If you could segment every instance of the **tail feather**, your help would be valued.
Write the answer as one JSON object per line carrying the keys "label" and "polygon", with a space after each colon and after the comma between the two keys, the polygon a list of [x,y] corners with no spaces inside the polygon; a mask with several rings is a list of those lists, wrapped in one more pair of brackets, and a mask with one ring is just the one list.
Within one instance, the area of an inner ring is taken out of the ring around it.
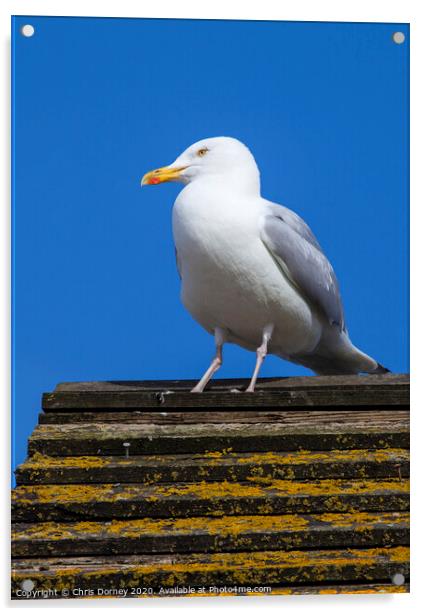
{"label": "tail feather", "polygon": [[322,340],[313,352],[296,356],[290,357],[290,360],[305,366],[312,370],[317,374],[322,375],[344,375],[365,373],[366,374],[385,374],[391,372],[374,359],[360,350],[352,344],[347,333],[342,332],[339,336],[336,335]]}
{"label": "tail feather", "polygon": [[339,357],[334,358],[326,357],[316,354],[289,358],[294,362],[303,365],[319,375],[340,375],[361,374],[361,373],[378,375],[390,373],[391,371],[377,362],[375,368],[373,368],[353,362],[344,361]]}
{"label": "tail feather", "polygon": [[387,368],[386,368],[379,363],[377,363],[377,368],[373,371],[369,373],[372,374],[384,374],[392,372]]}

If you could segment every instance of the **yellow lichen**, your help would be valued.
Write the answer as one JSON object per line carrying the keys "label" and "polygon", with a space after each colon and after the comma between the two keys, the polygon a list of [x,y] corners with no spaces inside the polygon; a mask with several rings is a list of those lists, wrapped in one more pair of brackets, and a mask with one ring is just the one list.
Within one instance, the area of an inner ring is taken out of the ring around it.
{"label": "yellow lichen", "polygon": [[[285,578],[287,583],[291,585],[296,582],[315,580],[319,582],[327,579],[332,567],[336,571],[351,566],[360,579],[369,580],[369,570],[382,562],[386,565],[392,563],[406,566],[409,559],[409,549],[405,547],[386,548],[310,551],[299,551],[283,552],[277,551],[255,552],[201,554],[185,556],[156,556],[156,562],[121,562],[115,566],[95,565],[87,564],[80,566],[60,567],[40,572],[31,571],[31,578],[41,586],[45,587],[54,582],[56,587],[65,583],[76,587],[80,576],[84,577],[86,584],[91,585],[100,581],[120,576],[120,584],[124,587],[129,585],[129,580],[143,580],[146,585],[155,586],[167,582],[168,585],[185,584],[196,576],[200,583],[209,583],[213,576],[226,574],[230,582],[246,584],[259,581],[261,571],[271,585],[278,584]],[[16,584],[28,576],[27,570],[17,570],[14,575]]]}
{"label": "yellow lichen", "polygon": [[[213,500],[228,498],[247,498],[275,496],[281,497],[290,496],[310,496],[338,497],[343,494],[361,495],[371,493],[387,493],[404,494],[409,492],[409,481],[392,479],[380,480],[352,480],[330,479],[303,482],[275,479],[268,482],[268,488],[261,483],[236,483],[227,481],[219,482],[206,482],[142,486],[138,484],[120,484],[116,486],[109,484],[89,485],[81,484],[20,486],[14,490],[13,499],[21,504],[78,502],[83,503],[106,501],[129,500],[144,498],[151,502],[161,499],[188,496],[201,499]],[[340,506],[339,498],[334,500],[334,506]],[[348,506],[343,502],[342,507]]]}
{"label": "yellow lichen", "polygon": [[108,458],[97,456],[80,456],[59,458],[45,455],[39,452],[37,452],[20,466],[21,470],[27,468],[36,470],[45,468],[58,467],[90,468],[96,468],[106,466],[109,462]]}

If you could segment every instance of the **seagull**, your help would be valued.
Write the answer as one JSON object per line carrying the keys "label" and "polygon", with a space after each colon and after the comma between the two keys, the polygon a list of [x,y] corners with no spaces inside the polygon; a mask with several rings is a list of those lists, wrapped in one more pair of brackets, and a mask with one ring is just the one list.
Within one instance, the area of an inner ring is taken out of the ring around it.
{"label": "seagull", "polygon": [[201,326],[214,336],[216,351],[213,361],[192,392],[200,393],[223,363],[223,344],[233,343],[256,353],[256,365],[246,392],[254,392],[259,371],[268,353],[309,368],[318,375],[381,374],[390,371],[353,345],[347,332],[337,278],[331,265],[309,227],[296,213],[261,196],[259,170],[251,151],[239,140],[228,136],[202,139],[189,147],[171,164],[146,173],[141,180],[141,185],[156,185],[164,182],[177,181],[185,185],[176,199],[173,209],[173,229],[177,266],[181,281],[181,300],[188,311]]}

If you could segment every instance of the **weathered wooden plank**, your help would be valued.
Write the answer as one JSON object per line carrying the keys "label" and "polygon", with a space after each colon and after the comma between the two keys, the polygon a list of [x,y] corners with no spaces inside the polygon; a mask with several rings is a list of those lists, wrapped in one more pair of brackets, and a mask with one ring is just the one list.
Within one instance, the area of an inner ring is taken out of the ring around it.
{"label": "weathered wooden plank", "polygon": [[[410,379],[409,374],[402,374],[388,373],[383,375],[346,375],[326,376],[282,377],[259,378],[257,382],[259,389],[303,389],[360,387],[367,388],[389,386],[409,386]],[[61,382],[55,388],[55,392],[132,391],[189,390],[198,382],[194,380],[144,380],[142,381],[101,381],[79,382]],[[213,391],[222,390],[228,390],[234,388],[246,388],[249,379],[240,378],[232,379],[212,379],[206,388]]]}
{"label": "weathered wooden plank", "polygon": [[193,586],[197,587],[274,585],[293,586],[297,584],[340,583],[353,582],[366,583],[383,582],[391,579],[394,574],[401,573],[407,578],[409,571],[409,550],[405,546],[389,548],[301,551],[274,551],[182,555],[144,555],[121,557],[118,561],[117,556],[99,557],[96,561],[93,557],[45,558],[39,563],[33,559],[13,561],[13,594],[20,590],[24,580],[31,579],[38,591],[56,589],[60,594],[64,589],[71,592],[75,589],[86,590],[102,588],[129,589],[138,587],[155,589],[179,586]]}
{"label": "weathered wooden plank", "polygon": [[29,455],[39,452],[47,455],[62,456],[89,455],[123,455],[125,442],[129,444],[129,450],[132,455],[166,453],[203,453],[207,451],[230,449],[236,452],[314,450],[347,449],[409,448],[409,425],[405,422],[379,422],[375,423],[359,421],[314,425],[308,425],[304,422],[289,424],[215,424],[163,426],[159,425],[125,424],[89,424],[45,425],[37,426],[29,440]]}
{"label": "weathered wooden plank", "polygon": [[146,483],[235,480],[244,481],[258,477],[277,479],[371,478],[401,478],[409,476],[409,451],[402,449],[383,449],[381,450],[338,450],[327,452],[316,451],[310,452],[305,451],[277,453],[270,452],[249,454],[245,453],[213,452],[205,454],[184,454],[148,456],[109,456],[53,457],[37,454],[20,465],[16,471],[16,484],[121,483]]}
{"label": "weathered wooden plank", "polygon": [[[410,592],[410,588],[409,584],[398,585],[391,583],[387,584],[345,584],[327,585],[307,586],[285,587],[276,586],[272,588],[270,595],[314,595],[318,594],[323,595],[350,594],[369,594],[406,593]],[[250,593],[251,597],[254,594]],[[191,596],[197,596],[196,594]]]}
{"label": "weathered wooden plank", "polygon": [[302,481],[270,480],[266,482],[211,482],[146,485],[139,484],[55,485],[19,486],[12,492],[12,519],[17,522],[58,520],[63,521],[121,518],[250,515],[363,511],[406,511],[409,506],[409,480],[335,480]]}
{"label": "weathered wooden plank", "polygon": [[[410,588],[409,584],[396,585],[392,583],[386,584],[340,584],[338,583],[334,585],[328,584],[289,586],[285,587],[280,585],[267,587],[269,590],[257,590],[245,591],[243,587],[221,587],[217,586],[212,588],[211,592],[200,592],[201,589],[195,589],[187,594],[174,594],[174,597],[190,597],[210,596],[263,596],[268,595],[272,596],[283,595],[326,595],[349,594],[376,594],[399,593],[406,593],[410,592]],[[141,594],[138,598],[145,598],[152,597],[159,598],[171,595],[164,592],[151,594]]]}
{"label": "weathered wooden plank", "polygon": [[177,411],[173,410],[165,411],[138,410],[132,411],[109,411],[93,412],[88,409],[83,412],[40,412],[39,417],[39,423],[43,424],[114,423],[149,424],[172,425],[212,423],[244,423],[289,423],[304,422],[308,425],[315,425],[334,422],[355,422],[359,421],[372,422],[409,422],[409,409],[377,409],[350,407],[342,409],[331,408],[323,410],[311,409],[302,409],[298,408],[285,410],[253,409],[241,411],[228,410],[225,417],[224,410],[216,411],[203,410],[193,411]]}
{"label": "weathered wooden plank", "polygon": [[409,513],[382,512],[377,513],[265,516],[226,516],[219,518],[194,518],[159,520],[148,518],[138,520],[66,523],[47,522],[35,524],[15,524],[12,533],[12,553],[15,558],[82,555],[215,552],[309,549],[345,547],[374,547],[400,545],[409,545]]}
{"label": "weathered wooden plank", "polygon": [[328,407],[351,406],[386,407],[407,407],[409,403],[409,389],[405,386],[394,386],[371,388],[352,387],[326,390],[321,388],[280,390],[259,390],[254,393],[235,393],[220,391],[207,391],[199,394],[186,391],[169,392],[133,391],[61,391],[43,394],[42,407],[46,412],[92,409],[109,409],[124,410],[148,408],[187,408],[185,409],[255,408]]}
{"label": "weathered wooden plank", "polygon": [[[145,589],[135,590],[133,595],[131,591],[118,595],[113,598],[138,599],[157,599],[174,597],[174,599],[182,597],[187,598],[221,596],[246,596],[309,595],[366,594],[397,594],[410,592],[409,584],[396,585],[392,583],[372,583],[338,584],[301,585],[284,587],[279,585],[259,587],[255,590],[244,586],[214,586],[207,588],[199,587],[187,588],[180,592],[175,588],[160,588],[157,592]],[[52,588],[36,590],[27,592],[13,588],[12,600],[49,599],[92,599],[96,597],[105,597],[107,591],[95,589],[83,591],[73,589],[64,595],[58,590]]]}

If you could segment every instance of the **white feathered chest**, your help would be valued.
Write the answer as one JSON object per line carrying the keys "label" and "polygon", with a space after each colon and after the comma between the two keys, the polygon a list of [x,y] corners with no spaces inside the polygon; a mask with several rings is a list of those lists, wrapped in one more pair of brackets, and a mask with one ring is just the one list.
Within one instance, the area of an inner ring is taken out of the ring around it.
{"label": "white feathered chest", "polygon": [[256,348],[260,343],[263,328],[272,321],[276,329],[271,343],[282,345],[286,337],[286,353],[291,354],[307,343],[307,330],[313,331],[308,342],[312,346],[312,338],[318,338],[310,308],[293,287],[287,283],[281,271],[274,264],[271,257],[260,236],[260,223],[263,213],[261,200],[242,199],[238,196],[195,183],[186,187],[177,198],[173,211],[173,230],[182,283],[181,297],[185,306],[197,321],[211,333],[217,325],[230,331],[230,339],[250,349]]}

